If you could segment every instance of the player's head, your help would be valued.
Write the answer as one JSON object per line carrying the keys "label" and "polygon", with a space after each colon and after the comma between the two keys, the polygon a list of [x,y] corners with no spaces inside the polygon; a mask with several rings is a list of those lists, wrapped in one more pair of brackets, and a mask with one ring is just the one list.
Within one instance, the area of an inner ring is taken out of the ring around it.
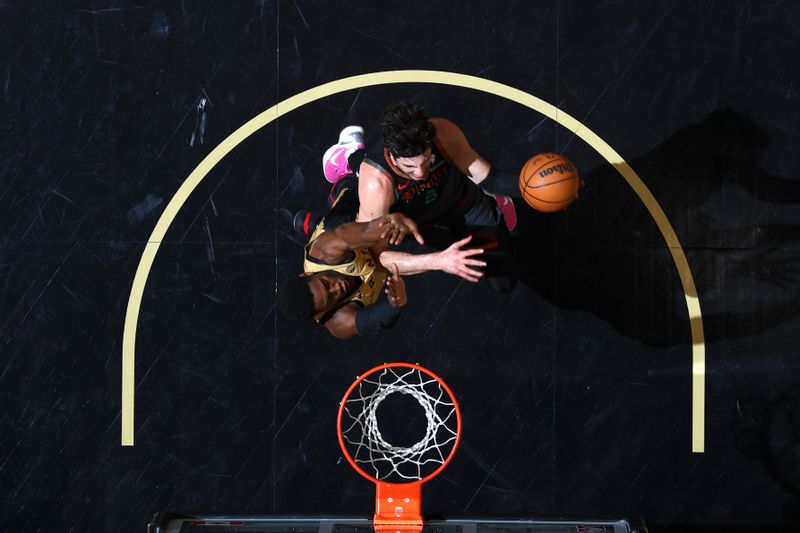
{"label": "player's head", "polygon": [[305,273],[289,278],[280,292],[278,305],[282,313],[287,317],[299,320],[311,318],[317,313],[331,307],[343,298],[349,290],[349,285],[347,277],[332,271],[313,273]]}
{"label": "player's head", "polygon": [[420,180],[426,178],[431,164],[431,149],[436,130],[425,115],[421,107],[415,103],[404,101],[389,104],[383,111],[381,119],[382,134],[384,145],[388,151],[393,163],[411,179]]}

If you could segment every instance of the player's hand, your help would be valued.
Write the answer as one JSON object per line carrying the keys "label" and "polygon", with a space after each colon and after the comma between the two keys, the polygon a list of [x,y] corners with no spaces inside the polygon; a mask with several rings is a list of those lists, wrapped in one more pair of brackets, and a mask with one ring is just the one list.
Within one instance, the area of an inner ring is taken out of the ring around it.
{"label": "player's hand", "polygon": [[389,237],[389,244],[395,245],[400,243],[409,233],[413,235],[419,244],[424,244],[423,238],[419,231],[416,223],[412,220],[399,213],[390,213],[383,216],[380,226],[383,231],[380,239]]}
{"label": "player's hand", "polygon": [[400,276],[398,268],[396,264],[393,264],[390,275],[385,284],[385,292],[391,306],[396,308],[405,306],[407,302],[407,296],[405,283],[404,279]]}
{"label": "player's hand", "polygon": [[438,254],[438,263],[439,269],[450,274],[456,275],[470,282],[477,282],[483,275],[481,268],[486,266],[487,262],[473,258],[483,253],[483,249],[461,249],[471,241],[472,235],[454,243],[449,247]]}

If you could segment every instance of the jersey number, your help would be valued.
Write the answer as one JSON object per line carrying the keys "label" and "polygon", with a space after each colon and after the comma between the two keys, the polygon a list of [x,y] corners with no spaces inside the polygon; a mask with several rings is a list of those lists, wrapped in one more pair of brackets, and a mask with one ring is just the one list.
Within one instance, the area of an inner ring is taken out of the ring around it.
{"label": "jersey number", "polygon": [[428,205],[432,203],[437,199],[438,195],[437,191],[435,189],[431,189],[426,192],[424,200],[426,205]]}

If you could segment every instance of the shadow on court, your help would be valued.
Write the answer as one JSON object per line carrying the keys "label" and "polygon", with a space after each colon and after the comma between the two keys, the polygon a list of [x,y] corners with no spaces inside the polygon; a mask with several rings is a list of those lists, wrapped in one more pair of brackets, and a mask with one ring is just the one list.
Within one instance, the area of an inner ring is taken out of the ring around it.
{"label": "shadow on court", "polygon": [[[724,110],[712,113],[703,123],[683,128],[649,152],[629,162],[664,210],[684,250],[700,298],[707,340],[750,336],[785,322],[798,314],[797,288],[792,282],[800,269],[797,254],[790,253],[800,240],[800,180],[770,175],[760,165],[761,154],[769,141],[768,133],[739,112]],[[518,208],[520,221],[515,242],[521,280],[558,308],[590,311],[614,326],[621,334],[652,345],[674,344],[675,339],[687,338],[687,305],[673,257],[653,219],[642,202],[610,164],[581,173],[586,184],[579,199],[567,211],[542,215],[523,205]]]}

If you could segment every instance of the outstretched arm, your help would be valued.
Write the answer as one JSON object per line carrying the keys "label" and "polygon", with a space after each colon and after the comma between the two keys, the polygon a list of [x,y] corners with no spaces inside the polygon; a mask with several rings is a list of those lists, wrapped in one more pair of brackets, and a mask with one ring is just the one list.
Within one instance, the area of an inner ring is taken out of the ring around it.
{"label": "outstretched arm", "polygon": [[389,244],[399,244],[410,233],[421,244],[425,243],[415,222],[400,213],[389,213],[368,222],[356,222],[341,224],[333,232],[339,241],[337,245],[349,250],[360,248],[368,248],[388,238]]}
{"label": "outstretched arm", "polygon": [[459,276],[468,281],[476,282],[484,275],[480,269],[486,266],[486,262],[474,257],[483,253],[484,249],[461,249],[468,244],[472,237],[470,236],[454,243],[446,249],[440,252],[424,254],[416,254],[387,250],[382,252],[379,257],[381,264],[388,269],[390,265],[397,265],[401,274],[409,275],[436,270]]}
{"label": "outstretched arm", "polygon": [[459,169],[474,183],[479,184],[487,177],[491,169],[491,165],[472,148],[462,130],[451,121],[441,118],[431,118],[431,122],[436,128],[437,136],[448,156]]}
{"label": "outstretched arm", "polygon": [[519,189],[518,176],[514,173],[496,169],[476,152],[470,145],[463,131],[453,123],[445,119],[436,118],[430,120],[436,127],[438,136],[445,150],[456,166],[472,181],[486,192],[514,197],[520,197],[521,193]]}
{"label": "outstretched arm", "polygon": [[368,222],[354,222],[342,224],[334,230],[322,233],[312,244],[310,250],[311,255],[330,264],[340,261],[348,251],[361,248],[367,248],[376,245],[385,239],[391,244],[399,244],[410,232],[420,244],[425,243],[415,223],[400,213],[390,213]]}

